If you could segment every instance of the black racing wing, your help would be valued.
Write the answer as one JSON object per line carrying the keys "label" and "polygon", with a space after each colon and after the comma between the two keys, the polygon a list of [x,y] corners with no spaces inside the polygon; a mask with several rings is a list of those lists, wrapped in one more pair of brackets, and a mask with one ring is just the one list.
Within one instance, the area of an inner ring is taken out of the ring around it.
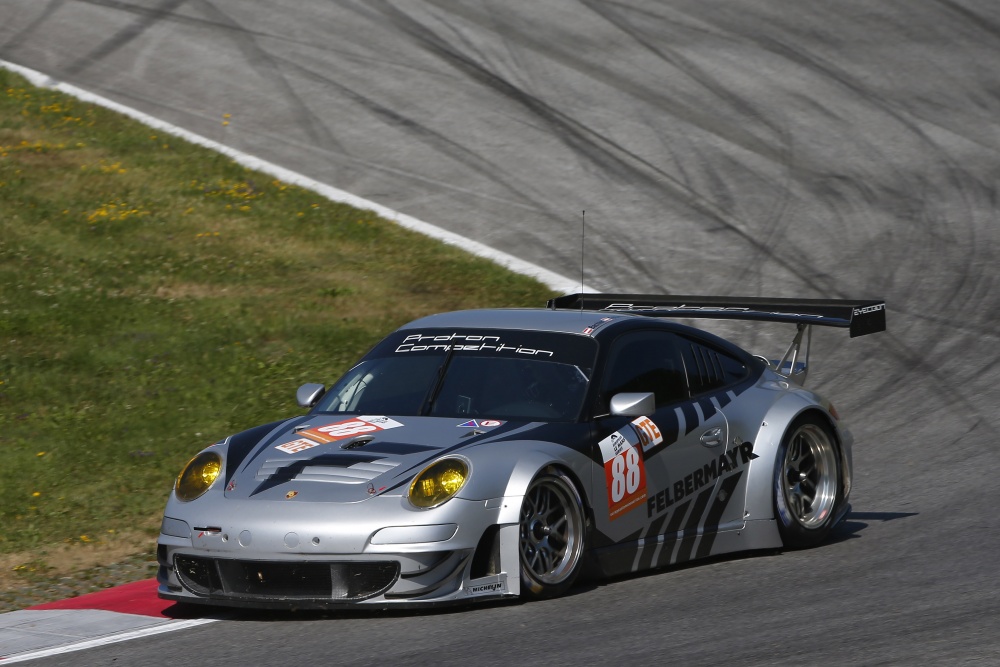
{"label": "black racing wing", "polygon": [[656,317],[729,319],[766,321],[848,328],[851,338],[886,330],[885,300],[816,299],[658,295],[593,293],[564,295],[548,301],[548,308],[624,312]]}

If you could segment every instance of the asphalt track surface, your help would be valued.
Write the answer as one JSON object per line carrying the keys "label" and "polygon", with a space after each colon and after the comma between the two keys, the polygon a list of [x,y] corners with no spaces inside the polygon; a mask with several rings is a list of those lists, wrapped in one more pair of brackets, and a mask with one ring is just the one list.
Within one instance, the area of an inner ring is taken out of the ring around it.
{"label": "asphalt track surface", "polygon": [[[852,340],[839,330],[816,335],[810,385],[831,395],[856,432],[854,512],[829,543],[817,549],[726,559],[580,587],[561,600],[418,614],[250,614],[192,629],[35,661],[44,665],[173,664],[403,663],[500,665],[515,662],[640,665],[659,658],[678,664],[1000,664],[998,390],[997,284],[1000,178],[1000,5],[993,0],[757,1],[358,2],[319,0],[1,0],[0,59],[31,67],[218,141],[570,276],[581,275],[581,211],[586,210],[585,281],[604,290],[805,297],[885,297],[890,331]],[[765,355],[782,351],[786,332],[755,328],[739,340]]]}

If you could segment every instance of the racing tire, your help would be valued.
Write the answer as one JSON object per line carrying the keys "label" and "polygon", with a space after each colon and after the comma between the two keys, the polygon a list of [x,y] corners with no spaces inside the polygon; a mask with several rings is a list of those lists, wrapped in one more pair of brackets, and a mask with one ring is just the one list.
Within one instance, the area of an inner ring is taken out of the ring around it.
{"label": "racing tire", "polygon": [[526,491],[520,512],[520,527],[519,550],[522,598],[539,599],[554,597],[566,592],[574,583],[581,569],[586,538],[586,523],[583,503],[577,488],[567,474],[557,468],[547,468],[534,478]]}
{"label": "racing tire", "polygon": [[807,415],[795,420],[785,434],[776,454],[773,487],[775,518],[784,546],[790,548],[807,548],[817,545],[827,537],[836,522],[836,510],[841,503],[843,492],[840,470],[840,456],[836,440],[829,426],[820,417]]}

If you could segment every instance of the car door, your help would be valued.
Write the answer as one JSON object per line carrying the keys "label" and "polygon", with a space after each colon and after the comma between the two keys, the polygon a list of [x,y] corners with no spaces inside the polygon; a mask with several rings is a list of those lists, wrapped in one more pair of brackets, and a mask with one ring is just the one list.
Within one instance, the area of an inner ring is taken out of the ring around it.
{"label": "car door", "polygon": [[[719,456],[714,469],[707,470],[706,475],[715,476],[718,481],[717,496],[704,524],[707,531],[713,531],[742,528],[747,474],[750,462],[758,456],[753,453],[753,444],[746,439],[760,424],[751,400],[749,406],[744,399],[744,392],[755,384],[750,370],[744,361],[727,351],[695,337],[684,337],[681,349],[692,398],[706,409],[717,408],[727,416],[728,439],[717,447]],[[710,555],[713,536],[699,543],[697,556]]]}
{"label": "car door", "polygon": [[604,473],[595,479],[593,494],[597,543],[607,545],[595,551],[605,573],[634,571],[689,559],[693,554],[696,540],[706,521],[715,517],[713,504],[719,480],[719,457],[724,456],[729,433],[725,417],[712,397],[692,397],[688,384],[685,356],[687,341],[669,331],[651,329],[627,332],[613,341],[601,379],[599,398],[605,406],[615,394],[626,392],[652,392],[657,406],[652,414],[635,417],[606,417],[597,421],[598,442],[594,454]]}

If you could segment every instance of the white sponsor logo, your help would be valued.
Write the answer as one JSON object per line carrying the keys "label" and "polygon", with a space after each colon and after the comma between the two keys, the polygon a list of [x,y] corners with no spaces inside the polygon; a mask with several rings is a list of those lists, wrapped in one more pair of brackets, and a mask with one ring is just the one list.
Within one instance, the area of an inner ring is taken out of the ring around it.
{"label": "white sponsor logo", "polygon": [[880,311],[885,309],[885,303],[868,306],[863,308],[854,308],[854,315],[860,315]]}
{"label": "white sponsor logo", "polygon": [[480,595],[505,591],[505,582],[500,581],[487,584],[473,585],[466,588],[467,595],[471,596],[476,595]]}
{"label": "white sponsor logo", "polygon": [[467,335],[454,333],[443,335],[430,335],[414,334],[407,336],[395,351],[399,353],[434,351],[446,352],[450,350],[472,352],[504,352],[529,356],[554,356],[554,352],[526,347],[519,345],[509,345],[501,341],[499,336]]}

